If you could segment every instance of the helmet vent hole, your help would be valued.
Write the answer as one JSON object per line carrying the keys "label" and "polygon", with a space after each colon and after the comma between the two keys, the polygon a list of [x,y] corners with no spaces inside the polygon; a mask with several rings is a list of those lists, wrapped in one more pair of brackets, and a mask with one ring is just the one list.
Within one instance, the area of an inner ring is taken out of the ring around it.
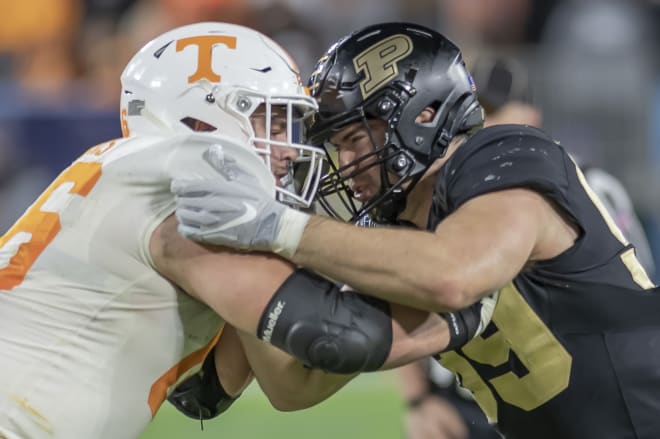
{"label": "helmet vent hole", "polygon": [[189,127],[192,131],[199,132],[211,132],[216,130],[217,128],[212,125],[200,120],[190,117],[186,117],[182,119],[181,118],[180,122]]}

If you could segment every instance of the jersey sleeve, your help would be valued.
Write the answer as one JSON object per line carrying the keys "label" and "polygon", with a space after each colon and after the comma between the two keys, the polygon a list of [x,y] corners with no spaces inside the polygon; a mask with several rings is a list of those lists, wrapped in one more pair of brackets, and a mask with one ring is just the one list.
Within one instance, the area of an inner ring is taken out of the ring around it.
{"label": "jersey sleeve", "polygon": [[[430,226],[436,227],[438,222],[470,199],[492,192],[516,188],[524,188],[535,191],[555,203],[579,229],[579,236],[574,246],[555,258],[536,264],[555,273],[569,273],[596,265],[608,268],[607,261],[613,258],[625,258],[625,252],[633,250],[586,181],[582,173],[566,150],[539,129],[516,125],[503,125],[484,129],[476,134],[460,147],[445,165],[437,181],[434,205],[434,222],[430,222]],[[634,261],[628,264],[637,268],[638,263]]]}
{"label": "jersey sleeve", "polygon": [[453,211],[472,198],[491,192],[522,187],[534,190],[553,200],[575,218],[575,213],[569,201],[567,193],[570,184],[569,169],[575,166],[571,159],[561,146],[539,130],[524,126],[511,126],[494,127],[478,133],[459,149],[445,167],[445,195],[449,210]]}
{"label": "jersey sleeve", "polygon": [[227,161],[235,164],[245,171],[254,175],[264,188],[275,196],[275,181],[263,158],[251,149],[229,138],[197,133],[176,136],[162,141],[151,153],[161,155],[161,167],[158,172],[160,188],[152,203],[157,213],[144,236],[143,249],[146,251],[150,237],[156,227],[175,211],[176,206],[174,196],[170,190],[172,181],[176,180],[217,179],[219,184],[225,179],[221,172],[210,164],[206,159],[207,151],[212,147],[219,147]]}

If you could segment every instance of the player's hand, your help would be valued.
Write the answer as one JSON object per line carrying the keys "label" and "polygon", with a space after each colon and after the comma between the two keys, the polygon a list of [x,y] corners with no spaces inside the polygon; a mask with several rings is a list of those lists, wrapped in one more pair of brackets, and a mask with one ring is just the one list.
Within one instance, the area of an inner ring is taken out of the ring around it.
{"label": "player's hand", "polygon": [[496,291],[466,308],[457,311],[444,313],[441,314],[447,322],[450,336],[449,344],[445,350],[452,350],[460,347],[482,333],[491,321],[499,296],[499,291]]}
{"label": "player's hand", "polygon": [[405,427],[407,439],[468,439],[468,428],[455,407],[447,401],[439,397],[430,395],[414,407],[409,407],[405,415]]}
{"label": "player's hand", "polygon": [[307,216],[277,202],[261,185],[256,177],[243,169],[235,159],[225,156],[220,145],[213,145],[204,153],[205,160],[218,171],[219,175],[212,179],[174,180],[170,187],[176,198],[176,216],[179,223],[178,230],[183,236],[200,242],[246,250],[272,251],[288,256],[294,253],[307,221]]}

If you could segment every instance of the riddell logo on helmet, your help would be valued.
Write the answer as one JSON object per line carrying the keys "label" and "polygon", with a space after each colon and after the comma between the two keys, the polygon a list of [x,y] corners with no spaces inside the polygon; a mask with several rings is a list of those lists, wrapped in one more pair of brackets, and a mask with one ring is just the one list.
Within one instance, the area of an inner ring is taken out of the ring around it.
{"label": "riddell logo on helmet", "polygon": [[205,35],[179,39],[176,44],[176,51],[179,52],[183,50],[188,46],[193,45],[197,46],[198,59],[196,71],[192,75],[188,77],[188,83],[193,83],[202,79],[206,79],[211,82],[217,83],[221,81],[221,76],[213,71],[212,66],[212,58],[213,46],[217,44],[222,44],[231,49],[236,49],[236,37],[221,35]]}

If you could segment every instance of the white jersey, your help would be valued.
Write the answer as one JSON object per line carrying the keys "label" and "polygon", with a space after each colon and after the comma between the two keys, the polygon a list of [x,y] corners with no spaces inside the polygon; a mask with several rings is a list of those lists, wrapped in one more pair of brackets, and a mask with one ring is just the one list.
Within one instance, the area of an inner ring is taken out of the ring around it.
{"label": "white jersey", "polygon": [[[156,272],[150,257],[149,242],[153,231],[176,208],[169,184],[176,177],[193,178],[218,174],[203,159],[202,155],[211,143],[218,143],[218,137],[196,134],[169,139],[149,138],[122,139],[93,147],[63,172],[0,241],[0,432],[6,430],[23,439],[129,439],[138,437],[175,384],[199,369],[200,364],[219,337],[223,322],[211,309],[184,293]],[[228,150],[242,156],[242,160],[262,160],[242,147],[225,141]],[[262,161],[265,183],[271,177]]]}

